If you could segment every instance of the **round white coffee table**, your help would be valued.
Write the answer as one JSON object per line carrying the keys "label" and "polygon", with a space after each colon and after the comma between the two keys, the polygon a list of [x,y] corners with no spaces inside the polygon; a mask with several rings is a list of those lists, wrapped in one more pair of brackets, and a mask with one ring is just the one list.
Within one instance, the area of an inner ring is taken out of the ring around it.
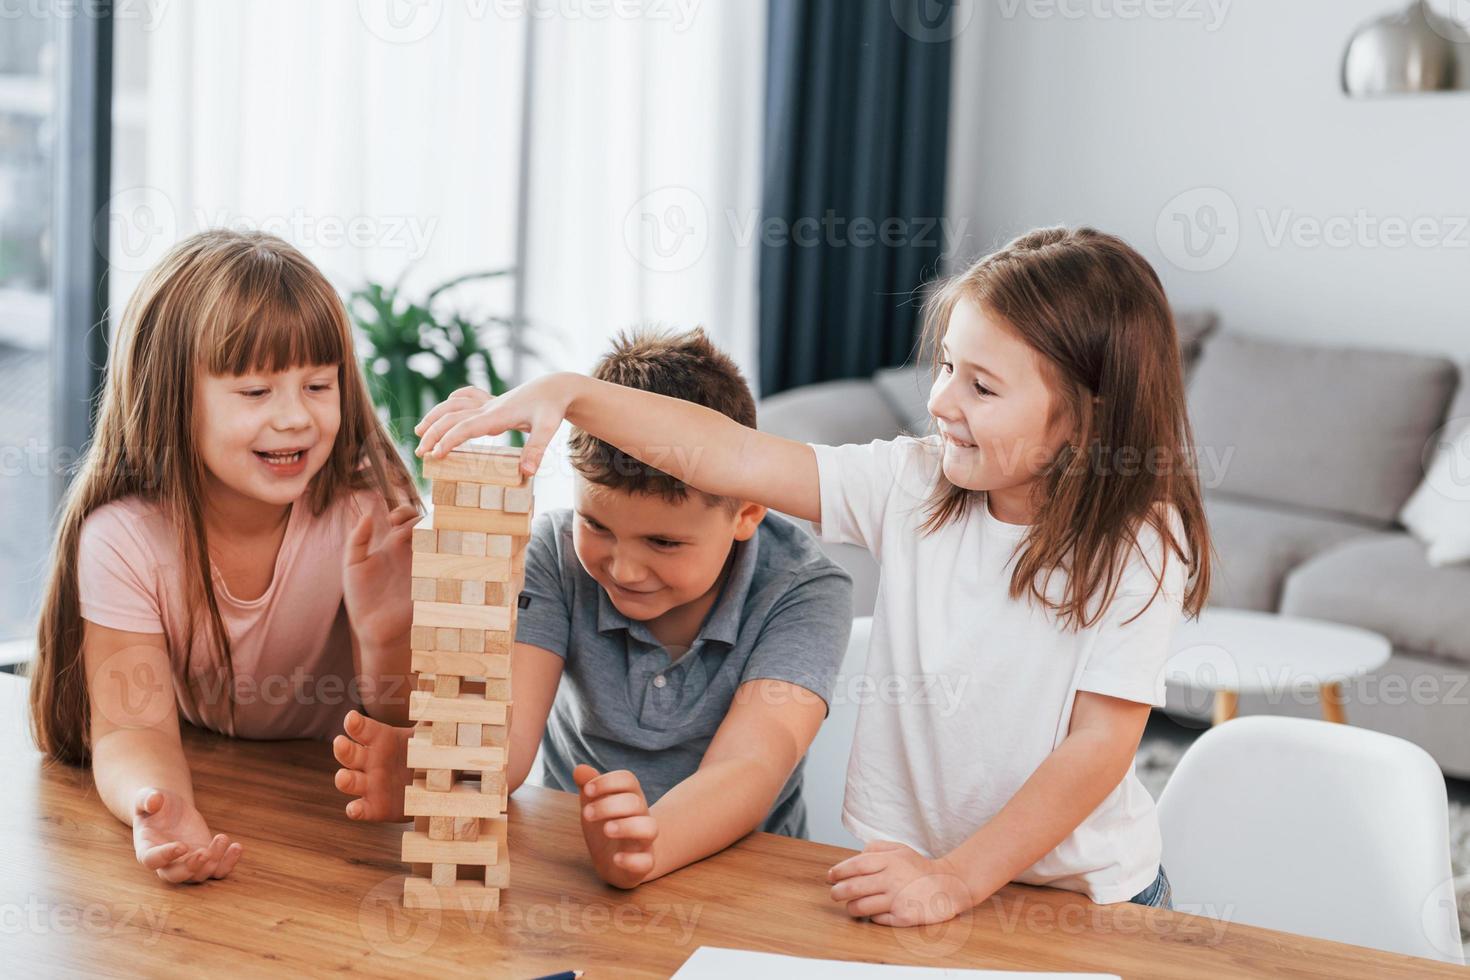
{"label": "round white coffee table", "polygon": [[1261,693],[1277,699],[1317,691],[1326,721],[1346,722],[1341,683],[1374,671],[1388,661],[1392,646],[1386,638],[1368,630],[1328,622],[1255,611],[1207,608],[1197,620],[1187,620],[1176,629],[1173,654],[1166,667],[1167,679],[1196,690],[1214,691],[1213,720],[1216,725],[1235,716],[1240,693]]}

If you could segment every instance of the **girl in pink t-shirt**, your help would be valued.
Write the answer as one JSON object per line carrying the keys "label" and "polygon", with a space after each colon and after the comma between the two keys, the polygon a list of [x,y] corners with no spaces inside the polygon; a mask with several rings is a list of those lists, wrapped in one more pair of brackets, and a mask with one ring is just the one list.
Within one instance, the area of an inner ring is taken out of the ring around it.
{"label": "girl in pink t-shirt", "polygon": [[31,676],[32,722],[38,745],[50,756],[75,765],[91,764],[99,794],[116,817],[132,825],[137,860],[170,883],[228,875],[242,847],[211,831],[195,804],[178,721],[245,738],[324,738],[339,731],[350,708],[403,725],[409,686],[409,534],[420,513],[411,478],[374,411],[353,352],[346,310],[328,282],[301,253],[273,235],[210,231],[181,242],[142,283],[128,304],[112,351],[95,436],[70,487],[59,525]]}

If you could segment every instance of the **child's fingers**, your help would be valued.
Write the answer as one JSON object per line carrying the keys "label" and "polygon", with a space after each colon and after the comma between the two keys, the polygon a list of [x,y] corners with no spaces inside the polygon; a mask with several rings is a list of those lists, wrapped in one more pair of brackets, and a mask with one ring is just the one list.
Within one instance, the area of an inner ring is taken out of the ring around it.
{"label": "child's fingers", "polygon": [[334,777],[334,785],[342,793],[356,797],[360,797],[366,794],[368,782],[366,774],[355,769],[343,768],[337,770]]}
{"label": "child's fingers", "polygon": [[880,874],[867,874],[846,879],[835,884],[830,890],[830,897],[837,902],[848,902],[884,892],[887,888],[884,876]]}
{"label": "child's fingers", "polygon": [[598,777],[599,773],[595,768],[587,764],[578,764],[573,771],[573,778],[575,783],[582,792],[586,796],[588,784],[593,780]]}
{"label": "child's fingers", "polygon": [[340,765],[346,769],[359,770],[366,770],[368,759],[368,751],[366,747],[346,735],[337,735],[332,742],[333,755]]}
{"label": "child's fingers", "polygon": [[219,865],[215,870],[213,878],[222,879],[232,872],[240,857],[243,852],[243,846],[237,842],[228,847]]}
{"label": "child's fingers", "polygon": [[479,415],[479,410],[454,406],[434,420],[423,433],[416,451],[421,457],[441,456],[453,448],[457,443],[445,441],[449,433],[463,421]]}
{"label": "child's fingers", "polygon": [[230,843],[229,838],[223,834],[217,834],[205,850],[202,858],[195,866],[190,878],[191,882],[201,882],[211,878],[225,854]]}
{"label": "child's fingers", "polygon": [[389,525],[396,529],[408,523],[417,523],[420,517],[417,507],[410,504],[405,504],[394,508],[388,515]]}
{"label": "child's fingers", "polygon": [[615,854],[612,859],[614,865],[625,871],[643,876],[652,871],[654,862],[652,853],[648,851],[627,851]]}
{"label": "child's fingers", "polygon": [[152,871],[157,871],[187,853],[187,847],[180,842],[174,841],[150,847],[140,853],[138,858],[145,868]]}
{"label": "child's fingers", "polygon": [[146,817],[157,813],[163,807],[164,799],[162,792],[155,787],[145,787],[139,789],[135,795],[134,804],[135,815]]}
{"label": "child's fingers", "polygon": [[346,562],[350,565],[364,561],[368,556],[368,547],[371,539],[372,529],[372,515],[363,515],[354,527],[346,543]]}
{"label": "child's fingers", "polygon": [[471,386],[458,389],[450,394],[445,400],[434,406],[414,428],[414,434],[421,436],[430,426],[447,412],[470,406],[481,404],[491,399],[489,393]]}
{"label": "child's fingers", "polygon": [[641,794],[641,786],[635,774],[628,770],[615,770],[602,775],[589,782],[585,787],[587,799],[607,796],[614,793],[630,793]]}
{"label": "child's fingers", "polygon": [[887,862],[881,857],[871,852],[864,852],[841,862],[830,869],[827,876],[828,883],[834,883],[858,875],[873,874],[885,867]]}
{"label": "child's fingers", "polygon": [[621,793],[612,796],[602,797],[584,806],[582,810],[583,820],[594,822],[641,815],[647,813],[646,803],[639,797],[630,793]]}
{"label": "child's fingers", "polygon": [[563,420],[559,414],[554,413],[550,415],[538,415],[533,421],[521,452],[521,469],[527,476],[533,476],[538,472],[547,449]]}
{"label": "child's fingers", "polygon": [[649,815],[615,819],[604,824],[603,831],[608,838],[622,840],[652,843],[658,836],[657,819]]}
{"label": "child's fingers", "polygon": [[892,907],[892,896],[884,892],[865,897],[848,903],[846,907],[847,913],[854,917],[860,917],[873,916],[889,912]]}

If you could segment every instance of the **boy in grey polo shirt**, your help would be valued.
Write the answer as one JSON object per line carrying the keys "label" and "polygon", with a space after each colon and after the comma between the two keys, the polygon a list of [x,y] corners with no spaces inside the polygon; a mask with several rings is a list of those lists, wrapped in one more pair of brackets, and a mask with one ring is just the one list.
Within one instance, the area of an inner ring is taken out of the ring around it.
{"label": "boy in grey polo shirt", "polygon": [[[803,757],[826,712],[851,627],[851,581],[803,529],[753,503],[710,497],[574,429],[569,449],[576,473],[575,508],[538,516],[528,548],[512,669],[514,681],[508,780],[512,791],[524,781],[540,745],[545,785],[581,793],[583,833],[595,868],[604,881],[626,889],[701,859],[756,829],[804,837],[807,821],[801,791]],[[736,365],[697,330],[678,335],[641,332],[619,338],[593,374],[599,379],[697,402],[754,428],[755,402]],[[339,772],[337,786],[363,798],[347,805],[356,819],[392,819],[401,813],[401,791],[384,799],[375,787],[401,785],[407,774],[372,772],[403,765],[395,747],[403,734],[354,712],[335,748],[347,774]]]}

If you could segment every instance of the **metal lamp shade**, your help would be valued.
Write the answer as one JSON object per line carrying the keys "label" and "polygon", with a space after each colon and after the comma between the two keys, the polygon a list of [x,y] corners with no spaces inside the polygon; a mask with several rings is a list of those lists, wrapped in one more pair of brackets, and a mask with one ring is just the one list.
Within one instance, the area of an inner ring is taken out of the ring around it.
{"label": "metal lamp shade", "polygon": [[1343,60],[1342,83],[1344,92],[1353,97],[1369,97],[1398,94],[1470,90],[1470,34],[1457,22],[1434,11],[1425,0],[1416,0],[1406,9],[1371,22],[1358,29],[1350,40]]}

